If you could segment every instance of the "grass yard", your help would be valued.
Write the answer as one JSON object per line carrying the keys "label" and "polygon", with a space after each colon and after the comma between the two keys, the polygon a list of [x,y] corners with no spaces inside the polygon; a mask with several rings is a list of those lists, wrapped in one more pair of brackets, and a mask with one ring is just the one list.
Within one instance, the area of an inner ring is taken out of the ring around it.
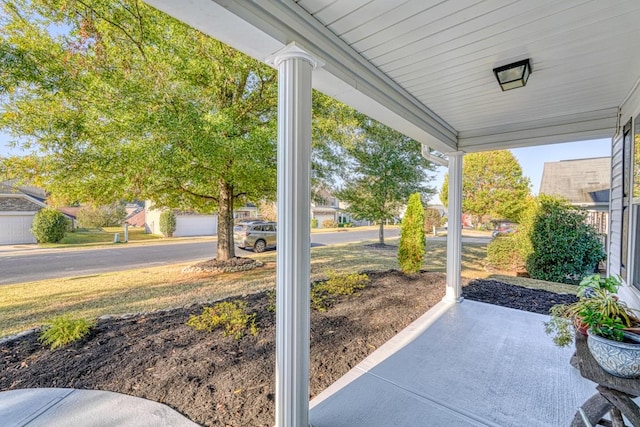
{"label": "grass yard", "polygon": [[[276,252],[253,255],[265,263],[264,267],[246,272],[212,275],[208,273],[181,273],[182,269],[191,264],[187,263],[100,274],[91,276],[67,278],[0,286],[0,337],[39,326],[54,317],[67,313],[73,317],[94,318],[104,315],[117,315],[173,308],[199,302],[213,301],[233,295],[239,295],[275,288],[275,268]],[[396,250],[366,249],[361,243],[311,248],[311,279],[316,280],[324,278],[328,270],[346,272],[398,269]],[[475,278],[491,277],[484,269],[486,244],[463,244],[462,277]],[[446,264],[446,242],[428,241],[426,257],[423,268],[429,271],[444,272]],[[526,287],[549,289],[554,286],[556,291],[571,292],[573,287],[526,279]],[[508,276],[499,276],[504,282],[522,285],[522,279]]]}
{"label": "grass yard", "polygon": [[[40,244],[39,246],[45,248],[51,248],[77,246],[87,246],[113,243],[115,233],[119,233],[121,242],[124,237],[124,227],[105,227],[103,228],[81,228],[77,229],[73,232],[68,232],[60,242],[55,244]],[[129,242],[134,242],[163,239],[162,237],[154,234],[146,234],[144,228],[138,227],[129,227],[128,232]]]}

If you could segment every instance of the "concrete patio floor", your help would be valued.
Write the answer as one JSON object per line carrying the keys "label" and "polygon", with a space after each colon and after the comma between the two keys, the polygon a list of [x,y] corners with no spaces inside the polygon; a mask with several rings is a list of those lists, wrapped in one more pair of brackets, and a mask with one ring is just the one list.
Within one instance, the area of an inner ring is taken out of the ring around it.
{"label": "concrete patio floor", "polygon": [[547,316],[466,300],[458,304],[441,302],[311,401],[310,422],[312,427],[403,426],[508,426],[529,427],[569,426],[578,406],[596,392],[594,383],[584,379],[568,364],[574,348],[559,349],[544,332],[543,323]]}

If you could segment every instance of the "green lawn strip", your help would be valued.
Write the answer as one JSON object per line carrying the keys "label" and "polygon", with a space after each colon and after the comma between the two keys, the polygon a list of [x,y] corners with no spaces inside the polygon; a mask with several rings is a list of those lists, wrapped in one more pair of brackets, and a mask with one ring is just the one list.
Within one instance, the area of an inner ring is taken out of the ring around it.
{"label": "green lawn strip", "polygon": [[[41,325],[55,317],[66,314],[76,318],[81,317],[91,319],[104,315],[119,315],[178,307],[194,303],[209,302],[232,296],[242,295],[275,288],[275,277],[276,251],[269,251],[262,254],[251,255],[265,263],[265,267],[245,272],[219,274],[195,273],[184,274],[180,271],[190,264],[186,263],[86,276],[0,286],[0,337],[12,334]],[[397,250],[366,248],[360,243],[311,248],[311,281],[325,279],[329,270],[341,273],[397,269]],[[483,265],[486,252],[486,244],[464,244],[462,257],[463,277],[487,277]],[[423,270],[445,272],[446,242],[429,241]],[[389,239],[388,244],[397,244],[397,239]]]}
{"label": "green lawn strip", "polygon": [[[100,245],[113,243],[115,233],[119,233],[121,242],[124,238],[124,227],[104,227],[106,228],[77,229],[73,232],[66,233],[64,238],[59,243],[53,244],[40,244],[39,246],[43,248],[65,248],[77,246],[83,246]],[[163,239],[161,236],[145,233],[144,228],[130,227],[128,231],[128,236],[129,242],[134,242]]]}

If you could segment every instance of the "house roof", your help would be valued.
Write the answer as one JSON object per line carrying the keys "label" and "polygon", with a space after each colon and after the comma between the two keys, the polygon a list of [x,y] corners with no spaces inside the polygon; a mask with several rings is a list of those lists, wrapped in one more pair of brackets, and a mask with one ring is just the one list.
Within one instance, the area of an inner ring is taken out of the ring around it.
{"label": "house roof", "polygon": [[[357,0],[347,2],[314,0],[248,2],[244,0],[195,0],[186,5],[169,0],[146,0],[150,4],[262,61],[293,41],[324,64],[314,71],[313,82],[315,88],[441,152],[463,151],[470,152],[611,137],[616,132],[618,108],[627,102],[640,80],[640,55],[629,54],[640,50],[640,2],[633,0],[612,2],[574,0],[556,1],[497,0],[493,1]],[[526,58],[531,60],[532,73],[525,88],[501,92],[492,69]]]}
{"label": "house roof", "polygon": [[5,181],[0,183],[0,211],[9,211],[34,212],[39,210],[46,206],[45,201],[46,196],[44,191],[35,187],[21,186],[16,185],[14,181]]}
{"label": "house roof", "polygon": [[599,158],[579,159],[545,163],[543,171],[540,189],[541,194],[562,196],[575,205],[590,206],[603,205],[608,206],[609,198],[611,167],[611,157],[600,157]]}

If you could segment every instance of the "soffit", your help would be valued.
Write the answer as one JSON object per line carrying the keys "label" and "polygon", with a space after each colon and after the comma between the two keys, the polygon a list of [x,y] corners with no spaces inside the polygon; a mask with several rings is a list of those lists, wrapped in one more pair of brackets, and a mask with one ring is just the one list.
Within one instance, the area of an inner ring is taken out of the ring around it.
{"label": "soffit", "polygon": [[[615,132],[618,109],[640,78],[640,17],[640,3],[636,0],[610,2],[577,0],[484,0],[437,1],[433,0],[300,0],[296,1],[190,0],[177,4],[168,0],[149,0],[150,4],[261,60],[293,40],[299,43],[326,64],[314,73],[314,87],[441,151],[474,151],[609,137]],[[524,58],[531,58],[533,72],[526,87],[501,93],[491,69]]]}

